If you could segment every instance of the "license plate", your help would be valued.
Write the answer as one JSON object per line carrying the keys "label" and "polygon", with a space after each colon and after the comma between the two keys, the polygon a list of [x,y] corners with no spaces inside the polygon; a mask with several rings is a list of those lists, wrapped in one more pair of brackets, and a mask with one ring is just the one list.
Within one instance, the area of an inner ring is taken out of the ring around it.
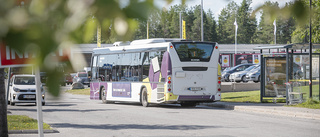
{"label": "license plate", "polygon": [[22,97],[27,98],[35,98],[35,95],[25,95]]}
{"label": "license plate", "polygon": [[188,90],[195,91],[199,91],[203,89],[200,87],[189,87]]}

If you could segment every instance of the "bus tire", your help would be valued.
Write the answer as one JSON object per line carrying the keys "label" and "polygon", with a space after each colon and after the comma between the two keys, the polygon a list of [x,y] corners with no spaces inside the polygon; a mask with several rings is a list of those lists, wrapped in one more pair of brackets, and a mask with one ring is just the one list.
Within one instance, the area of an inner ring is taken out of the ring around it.
{"label": "bus tire", "polygon": [[100,91],[100,98],[101,96],[102,103],[106,104],[107,102],[105,90],[105,87],[102,87]]}
{"label": "bus tire", "polygon": [[147,89],[146,88],[142,88],[140,96],[141,103],[143,107],[148,107],[149,105],[148,100],[148,96]]}

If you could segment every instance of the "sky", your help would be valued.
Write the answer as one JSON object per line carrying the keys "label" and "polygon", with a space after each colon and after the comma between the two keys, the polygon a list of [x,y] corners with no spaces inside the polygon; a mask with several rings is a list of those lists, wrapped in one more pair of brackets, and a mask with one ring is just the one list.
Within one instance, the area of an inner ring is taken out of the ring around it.
{"label": "sky", "polygon": [[[227,6],[227,4],[231,1],[235,1],[240,7],[240,5],[243,0],[203,0],[203,7],[205,11],[208,11],[209,9],[214,13],[215,17],[216,21],[217,20],[221,10]],[[278,2],[280,7],[286,6],[285,5],[286,2],[295,1],[293,0],[252,0],[252,4],[250,6],[253,8],[251,9],[255,9],[260,6],[264,4],[264,2],[269,1],[275,2],[276,1]],[[169,5],[166,4],[166,0],[154,0],[155,4],[160,7],[160,8],[165,7],[169,9],[170,6],[178,4],[181,4],[181,0],[173,0],[173,2]],[[189,7],[202,4],[201,3],[201,0],[187,0],[186,4]],[[256,16],[259,17],[259,15]]]}

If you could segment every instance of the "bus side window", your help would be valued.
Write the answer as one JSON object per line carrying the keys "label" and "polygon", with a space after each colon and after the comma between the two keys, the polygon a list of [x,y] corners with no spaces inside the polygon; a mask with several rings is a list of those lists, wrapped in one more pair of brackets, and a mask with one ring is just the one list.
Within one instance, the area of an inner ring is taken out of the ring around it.
{"label": "bus side window", "polygon": [[92,80],[96,80],[97,79],[96,75],[97,77],[97,59],[98,61],[97,56],[94,56],[92,60],[92,67],[91,71],[92,69],[91,74],[92,72],[91,77]]}
{"label": "bus side window", "polygon": [[142,60],[142,81],[146,78],[147,78],[149,74],[150,62],[149,56],[149,52],[145,52],[143,57]]}
{"label": "bus side window", "polygon": [[99,68],[99,72],[97,78],[98,76],[99,81],[105,81],[104,75],[106,68],[107,55],[101,55],[99,58],[98,66]]}
{"label": "bus side window", "polygon": [[133,53],[132,56],[131,60],[132,59],[131,63],[130,68],[131,73],[132,81],[136,82],[139,81],[139,53]]}

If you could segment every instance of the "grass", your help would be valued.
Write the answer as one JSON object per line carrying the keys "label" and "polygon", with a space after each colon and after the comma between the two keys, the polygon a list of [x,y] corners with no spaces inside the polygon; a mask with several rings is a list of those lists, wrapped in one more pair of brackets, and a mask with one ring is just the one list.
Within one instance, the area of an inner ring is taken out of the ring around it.
{"label": "grass", "polygon": [[[8,124],[8,130],[36,130],[38,129],[38,125],[37,120],[27,117],[29,116],[19,115],[9,115],[7,116]],[[49,125],[45,123],[43,123],[43,129],[51,129],[50,125]]]}
{"label": "grass", "polygon": [[289,106],[292,107],[299,107],[313,109],[320,109],[320,105],[319,101],[314,100],[310,99],[309,99],[305,102],[300,104],[294,105]]}
{"label": "grass", "polygon": [[[258,90],[256,91],[237,92],[230,92],[222,93],[221,97],[222,95],[221,101],[228,102],[239,102],[256,103],[260,103],[260,91]],[[320,105],[319,101],[314,100],[310,99],[307,99],[306,102],[302,103],[303,104],[292,105],[289,107],[297,107],[315,109],[320,109]],[[274,98],[266,98],[264,97],[263,103],[270,103],[274,102],[271,100]],[[285,103],[285,98],[283,99],[278,99],[277,102],[281,103],[279,102]],[[301,90],[304,88],[306,88],[307,87],[302,87]],[[301,91],[304,92],[306,91]],[[309,96],[304,96],[307,97]]]}
{"label": "grass", "polygon": [[245,102],[256,103],[260,102],[260,91],[256,90],[258,91],[254,91],[238,92],[230,92],[222,93],[221,97],[222,95],[221,101],[228,102]]}
{"label": "grass", "polygon": [[85,88],[87,89],[77,89],[64,91],[67,93],[75,94],[82,95],[90,95],[90,88]]}

